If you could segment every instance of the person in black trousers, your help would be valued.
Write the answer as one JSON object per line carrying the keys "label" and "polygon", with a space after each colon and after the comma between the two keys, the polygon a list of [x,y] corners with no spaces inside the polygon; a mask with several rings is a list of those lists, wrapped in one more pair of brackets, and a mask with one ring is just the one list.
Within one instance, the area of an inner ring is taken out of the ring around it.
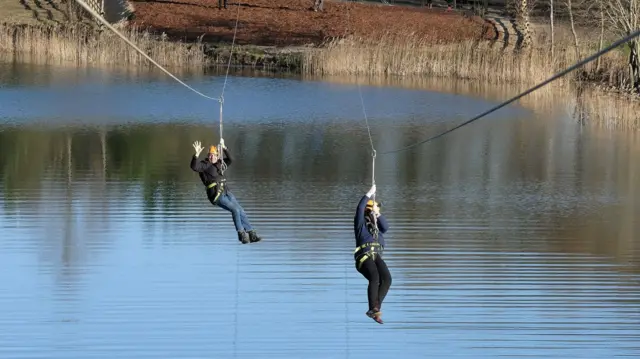
{"label": "person in black trousers", "polygon": [[367,292],[369,309],[365,314],[380,324],[383,324],[380,311],[382,303],[387,294],[392,282],[391,275],[385,262],[381,256],[385,246],[384,233],[387,233],[389,227],[385,217],[380,214],[379,208],[379,204],[371,198],[375,193],[376,189],[374,184],[368,193],[359,200],[354,219],[354,231],[356,242],[356,248],[354,251],[354,257],[356,268],[368,281],[368,288]]}

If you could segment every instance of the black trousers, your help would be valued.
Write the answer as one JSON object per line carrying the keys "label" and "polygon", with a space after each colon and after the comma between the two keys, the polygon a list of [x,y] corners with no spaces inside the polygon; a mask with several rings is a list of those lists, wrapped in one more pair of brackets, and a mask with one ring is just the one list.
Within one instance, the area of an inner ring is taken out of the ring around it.
{"label": "black trousers", "polygon": [[382,303],[387,294],[392,282],[391,275],[386,264],[380,255],[376,254],[375,259],[369,258],[363,262],[361,267],[356,269],[369,281],[367,293],[368,293],[368,299],[369,309],[379,311],[381,308]]}

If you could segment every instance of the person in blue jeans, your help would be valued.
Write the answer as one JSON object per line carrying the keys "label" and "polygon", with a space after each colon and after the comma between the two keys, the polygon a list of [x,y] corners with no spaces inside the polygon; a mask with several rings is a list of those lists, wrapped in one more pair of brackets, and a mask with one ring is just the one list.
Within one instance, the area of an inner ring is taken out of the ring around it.
{"label": "person in blue jeans", "polygon": [[199,141],[194,141],[193,146],[196,152],[192,157],[190,166],[193,171],[198,172],[200,179],[205,186],[208,199],[214,205],[224,209],[230,212],[237,232],[239,241],[244,244],[256,242],[262,240],[253,229],[244,210],[235,197],[229,190],[222,169],[223,166],[228,166],[232,163],[232,159],[224,143],[222,138],[220,144],[223,151],[223,157],[219,158],[218,148],[211,145],[207,156],[204,160],[199,160],[199,156],[203,149]]}

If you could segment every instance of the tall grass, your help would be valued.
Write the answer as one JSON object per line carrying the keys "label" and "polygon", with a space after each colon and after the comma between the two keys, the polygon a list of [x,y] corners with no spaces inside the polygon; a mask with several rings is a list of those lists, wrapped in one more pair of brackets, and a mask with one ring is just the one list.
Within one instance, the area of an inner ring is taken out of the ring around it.
{"label": "tall grass", "polygon": [[[95,28],[84,25],[46,26],[0,25],[0,53],[18,56],[31,62],[80,65],[119,66],[153,66],[141,55],[137,51],[108,29],[98,32]],[[155,36],[146,31],[141,31],[135,28],[126,28],[119,31],[157,62],[165,67],[201,68],[208,64],[202,43],[188,44],[171,41],[159,36]]]}
{"label": "tall grass", "polygon": [[[503,43],[486,41],[470,41],[446,44],[429,44],[414,36],[387,35],[377,38],[361,38],[355,37],[333,41],[318,51],[306,53],[303,60],[303,71],[308,74],[335,75],[397,75],[401,76],[420,75],[479,80],[490,83],[504,83],[531,84],[543,81],[555,73],[568,67],[580,59],[576,58],[575,52],[569,45],[563,46],[559,44],[552,59],[548,47],[539,47],[523,51],[515,51],[513,47],[503,48]],[[595,63],[591,63],[567,77],[560,80],[564,83],[573,80],[601,81],[616,87],[621,87],[629,82],[626,59],[622,52],[613,51],[603,57],[601,69],[596,71]],[[592,45],[586,45],[582,53],[588,54],[593,52]]]}
{"label": "tall grass", "polygon": [[583,116],[583,121],[600,127],[631,129],[636,130],[640,129],[640,102],[636,101],[631,101],[624,97],[614,94],[604,94],[600,91],[596,89],[589,89],[578,95],[576,102],[580,108],[581,112],[577,111]]}

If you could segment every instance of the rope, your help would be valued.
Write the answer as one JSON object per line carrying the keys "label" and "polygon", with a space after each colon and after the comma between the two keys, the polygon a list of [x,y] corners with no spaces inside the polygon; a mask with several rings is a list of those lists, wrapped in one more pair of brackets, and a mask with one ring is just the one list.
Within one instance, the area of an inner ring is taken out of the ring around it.
{"label": "rope", "polygon": [[481,114],[476,116],[471,119],[456,126],[439,134],[407,146],[380,153],[383,155],[404,151],[439,138],[481,118],[519,99],[559,78],[580,67],[588,63],[609,52],[615,48],[627,42],[640,35],[640,29],[631,34],[615,42],[606,48],[576,63],[570,67],[560,72],[539,84],[504,102],[488,110]]}
{"label": "rope", "polygon": [[93,16],[127,43],[153,64],[161,70],[181,84],[195,93],[205,98],[213,100],[220,101],[220,99],[218,98],[208,96],[198,91],[185,83],[178,78],[155,61],[123,35],[118,31],[93,9],[82,0],[74,0]]}
{"label": "rope", "polygon": [[[223,137],[223,113],[224,93],[228,79],[228,76],[232,59],[233,50],[235,42],[238,24],[239,18],[240,4],[238,1],[237,6],[237,11],[235,24],[233,37],[226,71],[225,78],[222,89],[219,102],[220,106],[219,119],[219,132],[221,141]],[[223,148],[220,142],[218,152],[222,157],[221,173],[223,174],[227,167],[226,162],[225,164],[224,159]]]}
{"label": "rope", "polygon": [[361,105],[365,120],[366,123],[369,140],[372,151],[373,164],[372,169],[372,185],[375,185],[375,167],[376,151],[373,142],[371,132],[365,107],[359,83],[357,83],[358,91],[360,98]]}
{"label": "rope", "polygon": [[[361,105],[365,120],[370,144],[372,152],[372,186],[375,185],[375,169],[376,151],[374,146],[369,123],[360,87],[359,82],[357,82],[358,93],[359,93]],[[374,232],[373,234],[377,241],[377,219],[374,213],[373,218],[373,228]],[[375,203],[375,192],[372,196],[372,199]]]}

